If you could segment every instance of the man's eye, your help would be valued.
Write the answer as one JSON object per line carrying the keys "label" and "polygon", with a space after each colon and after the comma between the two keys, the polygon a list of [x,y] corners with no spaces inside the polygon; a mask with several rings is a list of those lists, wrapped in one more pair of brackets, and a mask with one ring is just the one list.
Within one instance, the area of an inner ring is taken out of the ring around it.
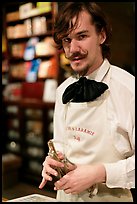
{"label": "man's eye", "polygon": [[71,41],[71,39],[69,38],[64,38],[61,40],[65,43],[70,43]]}
{"label": "man's eye", "polygon": [[78,35],[78,40],[82,40],[87,37],[85,36],[87,35],[80,35],[79,37]]}

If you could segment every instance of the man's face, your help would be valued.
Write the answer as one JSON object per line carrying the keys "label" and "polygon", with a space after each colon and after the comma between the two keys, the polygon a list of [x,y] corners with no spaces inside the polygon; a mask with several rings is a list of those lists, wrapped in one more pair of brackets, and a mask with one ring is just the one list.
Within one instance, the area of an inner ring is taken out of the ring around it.
{"label": "man's face", "polygon": [[[78,21],[78,26],[74,29],[71,32],[68,36],[62,39],[63,47],[66,56],[70,61],[71,66],[74,71],[79,73],[81,75],[87,75],[92,72],[100,66],[103,60],[102,54],[101,47],[100,45],[105,41],[106,37],[105,32],[97,33],[95,27],[91,22],[91,18],[89,14],[85,11],[82,11],[79,16]],[[76,19],[74,18],[72,21],[74,25],[74,23]]]}

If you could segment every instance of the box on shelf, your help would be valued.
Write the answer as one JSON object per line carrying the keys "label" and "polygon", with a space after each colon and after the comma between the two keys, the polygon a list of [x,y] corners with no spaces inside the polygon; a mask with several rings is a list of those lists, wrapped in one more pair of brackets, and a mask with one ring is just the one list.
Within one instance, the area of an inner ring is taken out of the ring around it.
{"label": "box on shelf", "polygon": [[49,79],[45,80],[44,88],[43,99],[44,102],[55,102],[56,94],[57,85],[57,81],[54,79]]}
{"label": "box on shelf", "polygon": [[16,12],[11,12],[7,14],[6,15],[6,20],[7,22],[19,20],[19,11],[14,11]]}
{"label": "box on shelf", "polygon": [[40,13],[47,13],[52,11],[52,2],[37,2],[37,4],[36,5],[39,10]]}
{"label": "box on shelf", "polygon": [[46,17],[44,16],[42,17],[34,17],[32,20],[32,30],[34,35],[45,34],[47,31],[47,26]]}
{"label": "box on shelf", "polygon": [[29,15],[30,10],[31,11],[33,7],[33,3],[28,3],[21,5],[19,8],[19,15],[20,19],[27,18]]}
{"label": "box on shelf", "polygon": [[43,96],[44,84],[43,82],[38,82],[32,83],[34,82],[30,83],[32,82],[23,82],[22,87],[22,97],[25,98],[29,98],[42,99]]}
{"label": "box on shelf", "polygon": [[53,57],[48,60],[43,60],[40,65],[39,67],[38,74],[38,78],[53,78],[57,79],[58,69],[57,62],[55,58],[56,57]]}

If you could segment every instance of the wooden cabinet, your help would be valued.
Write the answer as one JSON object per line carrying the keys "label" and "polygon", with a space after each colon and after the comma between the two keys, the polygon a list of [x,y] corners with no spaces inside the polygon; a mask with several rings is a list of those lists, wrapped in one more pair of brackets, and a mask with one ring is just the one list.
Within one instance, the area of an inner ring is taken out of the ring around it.
{"label": "wooden cabinet", "polygon": [[7,137],[6,148],[7,152],[11,152],[17,154],[17,155],[21,155],[22,143],[21,131],[20,115],[21,117],[19,103],[16,101],[8,103],[5,102],[5,106],[6,124],[6,129]]}
{"label": "wooden cabinet", "polygon": [[21,173],[21,179],[36,183],[40,183],[41,179],[41,175],[42,165],[44,159],[48,152],[48,148],[47,144],[48,140],[53,137],[53,121],[54,103],[45,103],[38,99],[31,99],[33,100],[25,99],[15,101],[9,101],[5,100],[4,102],[5,106],[6,124],[7,129],[6,130],[7,139],[6,140],[6,152],[15,154],[21,156],[22,160]]}
{"label": "wooden cabinet", "polygon": [[23,161],[23,169],[22,167],[24,178],[31,180],[35,180],[39,182],[40,184],[41,178],[42,164],[44,160],[44,159],[48,152],[48,148],[47,144],[48,140],[52,138],[53,136],[53,128],[50,128],[51,124],[53,123],[53,119],[54,103],[45,103],[40,101],[36,101],[22,100],[20,104],[20,106],[22,114],[21,120],[22,126],[22,136],[24,139],[22,147]]}

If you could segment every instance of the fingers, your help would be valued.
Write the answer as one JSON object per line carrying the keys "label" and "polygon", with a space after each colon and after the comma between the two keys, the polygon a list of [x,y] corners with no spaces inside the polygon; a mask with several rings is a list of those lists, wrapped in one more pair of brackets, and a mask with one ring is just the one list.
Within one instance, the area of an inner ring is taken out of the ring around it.
{"label": "fingers", "polygon": [[58,174],[57,170],[56,172],[56,167],[64,167],[64,164],[60,162],[56,161],[50,157],[48,155],[43,163],[43,165],[42,176],[47,180],[51,180],[51,177],[49,175],[57,176]]}
{"label": "fingers", "polygon": [[42,176],[43,178],[39,186],[40,189],[44,187],[47,182],[48,181],[52,181],[52,176],[51,178],[52,174],[54,176],[58,176],[58,173],[55,169],[55,167],[64,167],[64,164],[53,159],[49,156],[48,155],[45,159],[44,163],[43,161],[43,165]]}
{"label": "fingers", "polygon": [[58,189],[62,190],[60,189],[65,190],[63,191],[67,194],[71,193],[72,194],[77,194],[77,192],[73,191],[71,187],[66,187],[64,186],[61,188],[54,187],[54,190],[60,190]]}
{"label": "fingers", "polygon": [[57,171],[53,169],[50,167],[46,168],[44,167],[42,171],[42,177],[46,179],[44,180],[47,180],[52,181],[52,177],[49,175],[57,176],[58,175]]}
{"label": "fingers", "polygon": [[70,188],[66,189],[63,191],[67,194],[69,194],[70,193],[74,195],[74,194],[78,194],[78,193],[74,191]]}
{"label": "fingers", "polygon": [[76,169],[77,166],[74,164],[67,162],[67,166],[70,172],[71,171],[75,169]]}
{"label": "fingers", "polygon": [[57,152],[58,158],[61,160],[65,159],[64,158],[64,154],[62,152],[58,151]]}
{"label": "fingers", "polygon": [[44,187],[47,182],[48,181],[44,179],[46,178],[43,178],[39,186],[40,190],[41,189]]}
{"label": "fingers", "polygon": [[64,167],[64,164],[61,162],[54,159],[49,156],[47,156],[43,164],[44,166],[47,162],[48,165],[58,167]]}
{"label": "fingers", "polygon": [[73,188],[73,187],[68,180],[69,179],[65,179],[69,176],[66,175],[65,176],[61,178],[61,179],[56,182],[55,182],[54,186],[55,184],[54,189],[55,190],[65,190],[63,191],[67,194],[71,193],[72,194],[77,194],[77,193]]}
{"label": "fingers", "polygon": [[64,176],[56,182],[54,183],[55,187],[54,190],[60,190],[58,189],[63,190],[67,189],[69,184],[68,185],[68,180],[64,178],[67,178],[67,175]]}

